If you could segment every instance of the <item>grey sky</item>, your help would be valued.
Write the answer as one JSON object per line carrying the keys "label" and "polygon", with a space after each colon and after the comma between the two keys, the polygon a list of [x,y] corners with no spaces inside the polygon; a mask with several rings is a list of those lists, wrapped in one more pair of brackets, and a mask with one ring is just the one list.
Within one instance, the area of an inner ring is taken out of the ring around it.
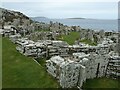
{"label": "grey sky", "polygon": [[90,0],[83,0],[85,1],[81,0],[82,1],[74,0],[59,0],[61,1],[55,0],[42,0],[36,1],[34,0],[34,2],[29,0],[30,1],[26,0],[18,2],[13,0],[10,0],[9,2],[6,0],[3,2],[2,3],[2,7],[5,8],[12,10],[20,11],[21,12],[31,17],[42,16],[50,18],[61,18],[78,17],[89,18],[106,19],[117,19],[118,17],[118,5],[117,0],[108,0],[107,2],[103,2],[106,1],[104,0],[102,2],[97,0],[97,2],[92,2],[95,0],[91,1],[93,0],[88,1]]}

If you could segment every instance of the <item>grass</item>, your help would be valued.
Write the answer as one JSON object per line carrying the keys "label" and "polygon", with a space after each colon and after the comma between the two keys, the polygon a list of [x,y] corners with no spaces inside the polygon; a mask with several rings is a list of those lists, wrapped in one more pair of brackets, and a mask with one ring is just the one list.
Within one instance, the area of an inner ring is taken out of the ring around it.
{"label": "grass", "polygon": [[36,59],[37,62],[44,68],[46,68],[46,58],[40,58]]}
{"label": "grass", "polygon": [[[67,42],[68,44],[73,45],[77,39],[78,40],[80,37],[80,36],[79,32],[72,32],[68,35],[62,35],[58,37],[58,40],[62,40]],[[87,39],[82,39],[84,40],[80,40],[80,42],[94,46],[96,46],[98,44],[92,41]]]}
{"label": "grass", "polygon": [[88,39],[82,39],[84,40],[80,40],[80,42],[90,45],[94,46],[98,46],[96,45],[98,44]]}
{"label": "grass", "polygon": [[79,39],[80,35],[78,32],[72,32],[68,35],[63,35],[57,38],[60,40],[66,41],[68,44],[73,45],[75,41],[75,40]]}
{"label": "grass", "polygon": [[83,84],[83,87],[84,89],[89,88],[113,88],[113,90],[117,89],[120,84],[120,82],[118,80],[110,79],[112,78],[101,77],[103,78],[99,78],[95,79],[97,78],[88,80],[87,79],[86,83]]}
{"label": "grass", "polygon": [[7,39],[9,38],[3,38],[2,47],[3,45],[2,49],[3,61],[2,67],[3,69],[2,76],[3,76],[2,79],[2,87],[5,88],[55,88],[59,87],[59,86],[56,80],[45,71],[43,67],[39,65],[34,61],[33,60],[32,58],[27,58],[29,57],[24,56],[18,52],[17,52],[15,48],[17,46],[11,42],[11,41]]}

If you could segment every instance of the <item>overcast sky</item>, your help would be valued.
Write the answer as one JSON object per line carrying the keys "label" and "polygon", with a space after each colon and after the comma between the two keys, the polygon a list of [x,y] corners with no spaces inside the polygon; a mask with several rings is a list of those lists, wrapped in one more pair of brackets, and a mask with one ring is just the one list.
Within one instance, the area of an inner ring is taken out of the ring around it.
{"label": "overcast sky", "polygon": [[0,5],[4,8],[8,8],[7,9],[19,11],[31,17],[35,17],[40,16],[51,18],[66,18],[75,17],[86,18],[103,19],[117,19],[118,17],[118,1],[120,0],[2,0],[2,4]]}

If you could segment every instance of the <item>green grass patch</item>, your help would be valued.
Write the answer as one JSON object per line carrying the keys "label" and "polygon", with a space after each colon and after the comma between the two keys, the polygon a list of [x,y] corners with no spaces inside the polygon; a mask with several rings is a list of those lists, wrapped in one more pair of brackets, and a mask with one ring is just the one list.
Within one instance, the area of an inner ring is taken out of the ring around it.
{"label": "green grass patch", "polygon": [[[117,89],[119,84],[120,86],[120,82],[118,80],[110,79],[112,78],[101,77],[103,78],[99,78],[95,79],[97,78],[94,79],[90,79],[86,81],[87,82],[83,84],[83,88],[85,89],[88,88],[113,88],[113,90],[115,90],[116,87]],[[111,90],[112,89],[110,89],[110,90]]]}
{"label": "green grass patch", "polygon": [[[73,45],[77,39],[78,41],[80,37],[80,33],[78,32],[72,32],[68,35],[62,35],[57,38],[58,40],[62,40],[67,42],[68,44]],[[94,46],[96,46],[98,44],[88,39],[82,39],[84,40],[80,40],[80,42]]]}
{"label": "green grass patch", "polygon": [[75,41],[75,40],[79,39],[80,35],[80,33],[78,32],[72,32],[68,35],[62,35],[58,37],[58,40],[62,40],[67,42],[68,44],[73,45]]}
{"label": "green grass patch", "polygon": [[21,54],[17,51],[16,50],[16,45],[11,42],[11,41],[7,39],[9,38],[3,38],[2,43],[2,54],[3,56],[2,71],[3,69],[2,74],[2,84],[3,88],[55,88],[59,87],[59,85],[56,80],[45,71],[42,66],[38,65],[35,61],[32,60],[34,59],[25,56]]}
{"label": "green grass patch", "polygon": [[98,46],[96,45],[98,44],[88,39],[82,39],[84,40],[80,40],[80,42],[90,45],[94,46]]}
{"label": "green grass patch", "polygon": [[39,58],[35,60],[43,67],[44,69],[46,65],[46,58]]}

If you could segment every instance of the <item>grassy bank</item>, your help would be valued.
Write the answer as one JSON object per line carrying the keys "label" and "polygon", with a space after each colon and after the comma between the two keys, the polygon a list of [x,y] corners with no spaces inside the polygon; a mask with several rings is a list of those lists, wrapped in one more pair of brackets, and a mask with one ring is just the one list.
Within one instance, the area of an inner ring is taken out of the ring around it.
{"label": "grassy bank", "polygon": [[3,47],[2,48],[3,62],[2,69],[3,67],[2,77],[3,75],[2,80],[3,78],[2,82],[3,88],[55,88],[59,87],[57,81],[44,70],[42,66],[39,65],[31,58],[26,57],[22,55],[18,52],[16,51],[15,47],[16,47],[11,41],[6,38],[3,38],[2,43]]}

